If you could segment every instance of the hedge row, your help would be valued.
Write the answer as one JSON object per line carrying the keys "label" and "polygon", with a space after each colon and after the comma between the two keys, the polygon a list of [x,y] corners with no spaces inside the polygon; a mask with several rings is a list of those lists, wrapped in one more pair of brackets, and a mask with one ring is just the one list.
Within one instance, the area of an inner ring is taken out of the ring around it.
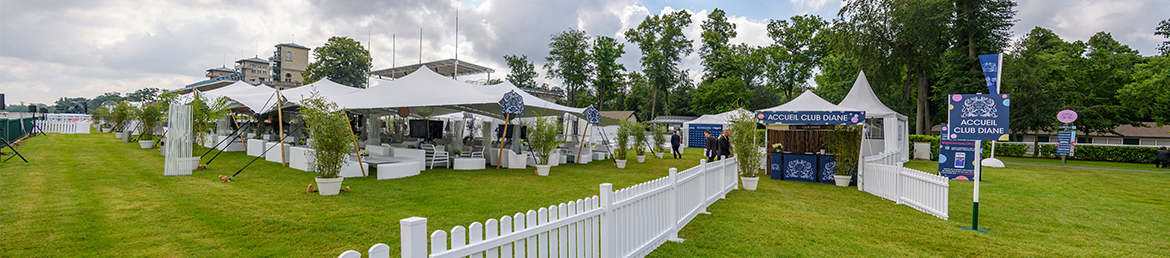
{"label": "hedge row", "polygon": [[[1081,160],[1126,162],[1135,163],[1151,163],[1154,159],[1157,148],[1153,147],[1123,146],[1077,145],[1074,156],[1069,159]],[[997,143],[995,151],[997,156],[1032,157],[1027,152],[1028,144],[1018,143]],[[931,160],[937,160],[939,145],[939,137],[923,135],[910,135],[910,157],[914,156],[913,142],[931,142]],[[1039,157],[1055,157],[1056,146],[1052,144],[1041,144]],[[984,158],[990,157],[990,141],[984,141],[983,154]]]}

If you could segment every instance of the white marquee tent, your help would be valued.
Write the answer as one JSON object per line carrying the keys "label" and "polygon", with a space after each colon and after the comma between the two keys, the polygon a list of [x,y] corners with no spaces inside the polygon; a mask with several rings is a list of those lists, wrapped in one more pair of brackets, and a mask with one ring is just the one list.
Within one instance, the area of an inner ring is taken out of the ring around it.
{"label": "white marquee tent", "polygon": [[907,117],[896,112],[883,104],[873,91],[863,71],[859,75],[849,93],[838,106],[866,111],[866,120],[867,134],[865,147],[863,151],[864,155],[868,156],[893,152],[902,162],[909,161],[908,126]]}

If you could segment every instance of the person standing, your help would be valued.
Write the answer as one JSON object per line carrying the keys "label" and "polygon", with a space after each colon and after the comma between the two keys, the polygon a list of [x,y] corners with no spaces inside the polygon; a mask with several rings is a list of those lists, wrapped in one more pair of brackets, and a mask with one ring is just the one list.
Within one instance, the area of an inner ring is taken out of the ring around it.
{"label": "person standing", "polygon": [[679,159],[682,155],[679,150],[681,143],[681,136],[680,136],[678,131],[674,131],[674,133],[671,137],[672,154],[675,159]]}
{"label": "person standing", "polygon": [[704,154],[707,158],[708,162],[713,162],[718,154],[718,146],[716,138],[711,136],[711,132],[708,130],[704,132],[705,138],[705,150]]}
{"label": "person standing", "polygon": [[719,154],[720,159],[726,159],[731,154],[730,149],[731,147],[729,141],[730,131],[724,130],[721,134],[717,141],[718,148]]}
{"label": "person standing", "polygon": [[1167,147],[1163,146],[1158,150],[1156,151],[1155,160],[1156,167],[1161,168],[1166,168],[1170,167],[1170,150],[1167,150]]}

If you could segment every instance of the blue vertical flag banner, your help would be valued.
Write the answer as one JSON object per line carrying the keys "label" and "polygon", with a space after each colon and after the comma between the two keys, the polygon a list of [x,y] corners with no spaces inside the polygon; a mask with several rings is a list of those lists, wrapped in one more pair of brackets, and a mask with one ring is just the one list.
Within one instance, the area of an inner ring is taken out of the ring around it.
{"label": "blue vertical flag banner", "polygon": [[513,90],[508,92],[504,94],[502,98],[499,102],[503,114],[520,115],[524,115],[524,100],[522,96]]}
{"label": "blue vertical flag banner", "polygon": [[1010,100],[1008,94],[954,94],[949,96],[948,117],[948,124],[941,129],[951,140],[998,140],[1002,138],[1006,139],[1009,129],[1009,112]]}
{"label": "blue vertical flag banner", "polygon": [[1058,156],[1071,156],[1075,154],[1076,131],[1058,131],[1058,138],[1056,154]]}
{"label": "blue vertical flag banner", "polygon": [[1002,54],[990,54],[986,55],[980,55],[978,56],[983,73],[989,89],[989,94],[999,94],[1001,73],[1002,69]]}
{"label": "blue vertical flag banner", "polygon": [[599,113],[599,111],[591,105],[585,109],[585,113],[586,119],[590,124],[599,124],[601,123],[601,119]]}
{"label": "blue vertical flag banner", "polygon": [[961,180],[970,181],[974,179],[975,169],[973,161],[981,157],[975,155],[975,149],[976,145],[975,141],[957,140],[941,140],[940,142],[938,162],[939,161],[938,169],[939,175],[945,176],[953,180]]}

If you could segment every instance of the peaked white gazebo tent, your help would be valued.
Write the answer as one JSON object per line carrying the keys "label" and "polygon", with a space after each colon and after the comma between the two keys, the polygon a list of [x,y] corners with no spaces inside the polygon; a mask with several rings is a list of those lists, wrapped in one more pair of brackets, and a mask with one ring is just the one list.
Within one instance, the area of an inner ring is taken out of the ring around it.
{"label": "peaked white gazebo tent", "polygon": [[863,155],[868,156],[891,153],[901,162],[908,161],[909,156],[907,116],[900,114],[886,106],[877,97],[867,80],[863,70],[858,77],[847,95],[838,106],[866,111],[866,142],[863,146]]}

